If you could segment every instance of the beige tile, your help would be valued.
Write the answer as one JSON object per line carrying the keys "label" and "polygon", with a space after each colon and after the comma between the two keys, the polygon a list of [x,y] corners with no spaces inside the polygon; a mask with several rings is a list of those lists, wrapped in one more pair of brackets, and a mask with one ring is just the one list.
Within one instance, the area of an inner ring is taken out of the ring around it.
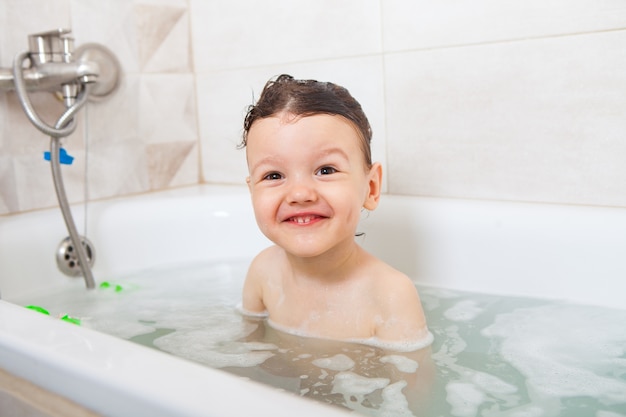
{"label": "beige tile", "polygon": [[125,73],[121,80],[120,88],[103,102],[90,103],[81,111],[85,117],[88,128],[88,140],[92,151],[97,152],[98,144],[103,143],[109,145],[115,143],[123,143],[130,139],[138,138],[140,134],[139,127],[139,122],[141,79],[139,75]]}
{"label": "beige tile", "polygon": [[[173,185],[173,181],[176,176],[178,185],[189,184],[197,181],[198,177],[197,172],[187,178],[178,174],[192,152],[198,146],[196,141],[187,142],[177,141],[175,142],[164,142],[146,145],[146,149],[150,187],[151,190],[157,190],[164,189]],[[192,162],[197,168],[197,157]]]}
{"label": "beige tile", "polygon": [[175,140],[194,141],[198,139],[198,130],[196,116],[195,83],[192,74],[144,74],[139,77],[139,98],[137,111],[139,135],[146,143],[161,142],[169,142]]}
{"label": "beige tile", "polygon": [[0,5],[0,14],[2,33],[0,40],[0,66],[5,67],[12,65],[13,59],[16,54],[28,50],[28,35],[61,28],[71,28],[70,11],[70,0],[3,0]]}
{"label": "beige tile", "polygon": [[626,64],[623,46],[626,42],[626,32],[605,33],[472,47],[456,48],[390,55],[386,62],[388,134],[388,150],[390,169],[389,189],[391,193],[604,205],[626,205],[626,196],[621,189],[626,180],[626,146],[623,139],[626,133],[626,73],[621,70]]}
{"label": "beige tile", "polygon": [[16,186],[14,179],[13,158],[11,155],[0,155],[0,215],[19,211],[18,196]]}
{"label": "beige tile", "polygon": [[139,4],[135,6],[135,17],[137,29],[137,38],[140,67],[144,72],[186,72],[190,70],[190,55],[188,15],[186,7],[176,7],[155,5]]}
{"label": "beige tile", "polygon": [[191,0],[190,4],[195,68],[200,72],[230,68],[243,68],[270,65],[280,63],[297,62],[376,53],[381,51],[379,4],[378,0],[347,0],[340,2],[325,0],[306,3],[306,7],[301,3],[288,0],[277,0],[270,3],[238,0],[219,0],[215,1]]}
{"label": "beige tile", "polygon": [[89,153],[89,194],[92,199],[96,199],[112,197],[135,193],[150,191],[150,179],[148,169],[148,157],[145,143],[137,138],[129,138],[123,144],[115,143],[101,143],[96,150]]}
{"label": "beige tile", "polygon": [[71,11],[72,27],[77,46],[90,42],[100,43],[114,52],[125,72],[137,73],[140,67],[139,50],[134,14],[133,2],[126,0],[109,0],[105,2],[100,0],[71,0]]}
{"label": "beige tile", "polygon": [[619,0],[598,1],[594,0],[530,0],[524,1],[502,0],[478,0],[470,2],[462,2],[447,0],[433,2],[425,0],[410,1],[400,0],[388,0],[381,2],[382,12],[384,47],[386,51],[395,51],[502,41],[516,39],[532,38],[597,31],[620,29],[626,24],[626,4]]}

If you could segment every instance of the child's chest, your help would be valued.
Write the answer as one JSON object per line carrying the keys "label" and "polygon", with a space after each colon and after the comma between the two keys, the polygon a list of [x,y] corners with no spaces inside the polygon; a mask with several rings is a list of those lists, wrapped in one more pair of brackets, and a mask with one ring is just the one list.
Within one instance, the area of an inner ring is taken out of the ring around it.
{"label": "child's chest", "polygon": [[271,292],[264,301],[272,321],[282,326],[313,336],[345,339],[356,338],[368,338],[374,336],[377,307],[375,300],[370,291],[362,285],[303,285],[285,284]]}

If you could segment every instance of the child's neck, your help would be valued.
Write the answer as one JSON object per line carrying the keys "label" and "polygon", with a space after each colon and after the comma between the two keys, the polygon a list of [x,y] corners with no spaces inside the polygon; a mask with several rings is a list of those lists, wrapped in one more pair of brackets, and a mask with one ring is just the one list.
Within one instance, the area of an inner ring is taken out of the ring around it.
{"label": "child's neck", "polygon": [[322,280],[326,283],[330,283],[336,281],[341,281],[350,277],[352,271],[356,268],[363,251],[356,242],[352,241],[339,245],[324,253],[314,257],[299,257],[287,253],[287,259],[295,279],[313,280],[317,281]]}

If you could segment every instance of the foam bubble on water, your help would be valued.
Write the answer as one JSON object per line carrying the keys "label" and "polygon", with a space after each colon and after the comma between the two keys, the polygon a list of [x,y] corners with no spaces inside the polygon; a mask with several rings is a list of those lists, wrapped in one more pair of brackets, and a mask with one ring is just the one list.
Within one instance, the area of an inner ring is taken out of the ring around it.
{"label": "foam bubble on water", "polygon": [[471,381],[486,392],[493,395],[497,394],[504,395],[513,394],[517,392],[517,387],[511,384],[507,383],[501,379],[493,375],[482,372],[476,371],[471,374]]}
{"label": "foam bubble on water", "polygon": [[208,325],[202,328],[180,328],[172,333],[155,339],[153,343],[156,347],[181,357],[203,363],[210,366],[218,368],[231,366],[244,367],[257,366],[275,354],[271,351],[278,349],[274,344],[258,342],[235,342],[250,334],[258,328],[258,324],[243,321],[240,316],[232,314],[216,312],[213,316],[204,318]]}
{"label": "foam bubble on water", "polygon": [[245,316],[253,318],[267,318],[269,315],[268,311],[266,310],[262,312],[252,312],[247,310],[243,308],[243,306],[241,302],[240,302],[236,304],[236,311]]}
{"label": "foam bubble on water", "polygon": [[433,358],[447,365],[454,362],[453,358],[465,350],[467,346],[467,342],[459,335],[459,328],[456,324],[443,329],[445,333],[445,337],[439,351],[433,354]]}
{"label": "foam bubble on water", "polygon": [[353,343],[358,343],[387,350],[399,352],[413,352],[422,349],[431,345],[434,340],[434,337],[432,333],[428,331],[422,339],[409,341],[384,341],[377,338],[357,339],[347,339],[346,341]]}
{"label": "foam bubble on water", "polygon": [[611,412],[609,411],[601,410],[597,412],[596,411],[595,417],[622,417],[626,416],[626,414],[623,414]]}
{"label": "foam bubble on water", "polygon": [[259,346],[253,344],[236,342],[229,342],[224,339],[216,339],[212,329],[206,330],[180,330],[154,340],[154,345],[163,350],[178,356],[195,361],[217,368],[233,366],[242,367],[249,367],[259,365],[275,354],[270,351],[276,348],[273,344],[266,346],[270,350],[258,350]]}
{"label": "foam bubble on water", "polygon": [[477,415],[478,406],[486,399],[485,393],[473,384],[464,382],[451,382],[446,385],[446,390],[447,394],[446,399],[448,403],[452,406],[451,414],[456,417],[472,417]]}
{"label": "foam bubble on water", "polygon": [[350,372],[340,372],[335,375],[333,382],[333,387],[332,392],[341,394],[345,397],[347,402],[355,402],[355,400],[350,397],[356,397],[358,402],[362,401],[364,396],[373,392],[378,389],[382,389],[389,385],[390,380],[386,378],[370,378]]}
{"label": "foam bubble on water", "polygon": [[433,335],[429,330],[420,340],[394,341],[383,341],[376,337],[368,338],[331,339],[312,335],[299,329],[295,329],[285,326],[276,323],[270,319],[267,319],[267,324],[273,328],[285,333],[295,335],[300,337],[331,340],[339,340],[350,343],[362,344],[383,349],[399,352],[412,352],[422,349],[431,345],[434,339]]}
{"label": "foam bubble on water", "polygon": [[544,409],[538,406],[534,405],[527,405],[515,409],[511,411],[506,414],[507,417],[542,417],[547,415]]}
{"label": "foam bubble on water", "polygon": [[381,357],[380,361],[383,363],[390,363],[396,366],[396,367],[400,372],[409,373],[415,373],[419,366],[418,362],[401,355],[389,355]]}
{"label": "foam bubble on water", "polygon": [[474,319],[485,310],[479,307],[476,301],[470,300],[465,300],[457,303],[452,307],[448,309],[444,312],[444,315],[448,320],[460,322],[466,322],[470,321]]}
{"label": "foam bubble on water", "polygon": [[312,364],[320,368],[332,370],[337,371],[346,371],[353,368],[355,364],[353,360],[344,354],[338,354],[332,357],[322,358],[316,359],[312,361]]}
{"label": "foam bubble on water", "polygon": [[414,415],[410,410],[406,396],[401,392],[407,385],[406,381],[402,380],[389,385],[383,389],[382,395],[383,401],[377,413],[376,412],[377,417],[413,417]]}
{"label": "foam bubble on water", "polygon": [[441,301],[445,299],[451,299],[460,297],[460,294],[448,290],[424,287],[420,287],[419,290],[420,297],[423,308],[427,311],[431,311],[436,309],[441,306]]}
{"label": "foam bubble on water", "polygon": [[130,322],[125,320],[103,317],[105,318],[82,318],[82,326],[94,329],[102,332],[107,333],[120,338],[129,339],[136,336],[150,333],[156,330],[153,326],[148,325],[137,322]]}
{"label": "foam bubble on water", "polygon": [[545,398],[585,396],[593,397],[606,404],[614,404],[626,402],[626,382],[618,376],[626,374],[626,361],[622,356],[626,349],[626,311],[566,304],[556,304],[537,307],[519,309],[496,317],[495,323],[484,329],[481,334],[492,338],[500,347],[502,356],[522,373],[527,379],[530,392]]}
{"label": "foam bubble on water", "polygon": [[488,401],[495,407],[511,408],[519,404],[520,399],[517,393],[517,387],[504,381],[497,376],[489,374],[461,365],[457,361],[457,356],[465,350],[467,343],[459,334],[459,326],[453,325],[445,329],[446,337],[439,351],[432,355],[433,359],[441,366],[457,374],[457,378],[446,385],[446,400],[452,408],[452,415],[459,417],[474,416],[478,408],[483,402]]}
{"label": "foam bubble on water", "polygon": [[268,350],[275,350],[279,348],[275,345],[271,343],[255,342],[246,342],[241,344],[247,348],[247,349],[251,351]]}

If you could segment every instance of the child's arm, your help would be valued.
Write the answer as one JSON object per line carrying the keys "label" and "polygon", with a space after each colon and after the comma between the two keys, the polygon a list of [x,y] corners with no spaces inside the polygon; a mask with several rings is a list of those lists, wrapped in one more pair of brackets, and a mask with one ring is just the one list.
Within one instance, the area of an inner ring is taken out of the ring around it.
{"label": "child's arm", "polygon": [[255,257],[250,266],[244,283],[242,295],[242,307],[243,311],[255,314],[266,313],[266,307],[263,301],[263,275],[261,271],[264,271],[263,264],[264,266],[267,250],[264,250]]}
{"label": "child's arm", "polygon": [[427,327],[426,320],[419,296],[416,288],[412,281],[403,274],[399,273],[390,277],[387,281],[385,287],[381,292],[382,296],[381,308],[382,316],[382,320],[376,325],[376,337],[382,341],[397,342],[418,342],[423,340],[427,340],[431,337]]}

